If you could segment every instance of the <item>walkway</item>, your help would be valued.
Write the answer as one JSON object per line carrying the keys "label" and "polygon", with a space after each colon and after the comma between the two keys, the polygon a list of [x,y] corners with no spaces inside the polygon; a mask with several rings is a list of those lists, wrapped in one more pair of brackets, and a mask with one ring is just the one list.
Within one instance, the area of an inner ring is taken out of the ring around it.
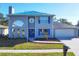
{"label": "walkway", "polygon": [[44,43],[55,44],[55,43],[58,44],[63,44],[61,42],[55,41],[34,41],[32,42],[39,43]]}
{"label": "walkway", "polygon": [[[47,49],[43,50],[0,50],[0,53],[8,53],[6,52],[11,53],[41,53],[54,52],[63,52],[63,49]],[[68,52],[73,52],[70,50],[68,50]]]}
{"label": "walkway", "polygon": [[70,47],[70,48],[74,53],[76,56],[79,56],[79,38],[74,38],[71,40],[62,40],[60,41],[66,45],[66,46]]}

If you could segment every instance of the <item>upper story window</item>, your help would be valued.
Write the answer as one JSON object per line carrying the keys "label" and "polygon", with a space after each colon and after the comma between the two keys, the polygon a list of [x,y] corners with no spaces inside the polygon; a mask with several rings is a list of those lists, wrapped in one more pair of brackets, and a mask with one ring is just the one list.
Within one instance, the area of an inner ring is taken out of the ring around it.
{"label": "upper story window", "polygon": [[35,22],[35,16],[28,16],[28,21],[31,25],[32,24]]}
{"label": "upper story window", "polygon": [[42,16],[43,17],[38,17],[38,22],[39,24],[42,23],[40,24],[45,23],[49,24],[50,22],[50,17]]}

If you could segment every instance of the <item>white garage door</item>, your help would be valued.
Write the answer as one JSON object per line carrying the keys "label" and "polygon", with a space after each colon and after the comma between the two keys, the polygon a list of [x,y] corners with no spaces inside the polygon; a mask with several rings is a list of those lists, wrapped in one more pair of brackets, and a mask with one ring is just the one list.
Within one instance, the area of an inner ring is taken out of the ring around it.
{"label": "white garage door", "polygon": [[75,37],[75,29],[56,29],[55,32],[55,37],[58,38],[66,38]]}

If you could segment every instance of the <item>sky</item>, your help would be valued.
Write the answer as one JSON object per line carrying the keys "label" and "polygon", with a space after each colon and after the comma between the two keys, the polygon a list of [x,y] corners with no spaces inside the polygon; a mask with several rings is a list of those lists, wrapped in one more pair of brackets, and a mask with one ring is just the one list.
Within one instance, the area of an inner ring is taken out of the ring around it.
{"label": "sky", "polygon": [[75,3],[0,3],[0,13],[2,13],[6,16],[8,13],[8,7],[11,6],[15,9],[15,13],[27,11],[37,11],[45,13],[53,14],[56,15],[57,20],[58,19],[63,18],[68,20],[66,21],[72,22],[73,25],[76,25],[79,19],[79,4]]}

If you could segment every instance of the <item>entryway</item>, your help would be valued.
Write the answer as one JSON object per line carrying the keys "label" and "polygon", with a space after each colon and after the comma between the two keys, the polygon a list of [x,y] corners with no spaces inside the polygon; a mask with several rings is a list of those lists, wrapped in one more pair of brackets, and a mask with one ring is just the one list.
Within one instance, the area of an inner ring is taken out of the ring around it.
{"label": "entryway", "polygon": [[35,29],[28,29],[29,33],[27,34],[29,34],[29,38],[34,38],[35,36]]}

